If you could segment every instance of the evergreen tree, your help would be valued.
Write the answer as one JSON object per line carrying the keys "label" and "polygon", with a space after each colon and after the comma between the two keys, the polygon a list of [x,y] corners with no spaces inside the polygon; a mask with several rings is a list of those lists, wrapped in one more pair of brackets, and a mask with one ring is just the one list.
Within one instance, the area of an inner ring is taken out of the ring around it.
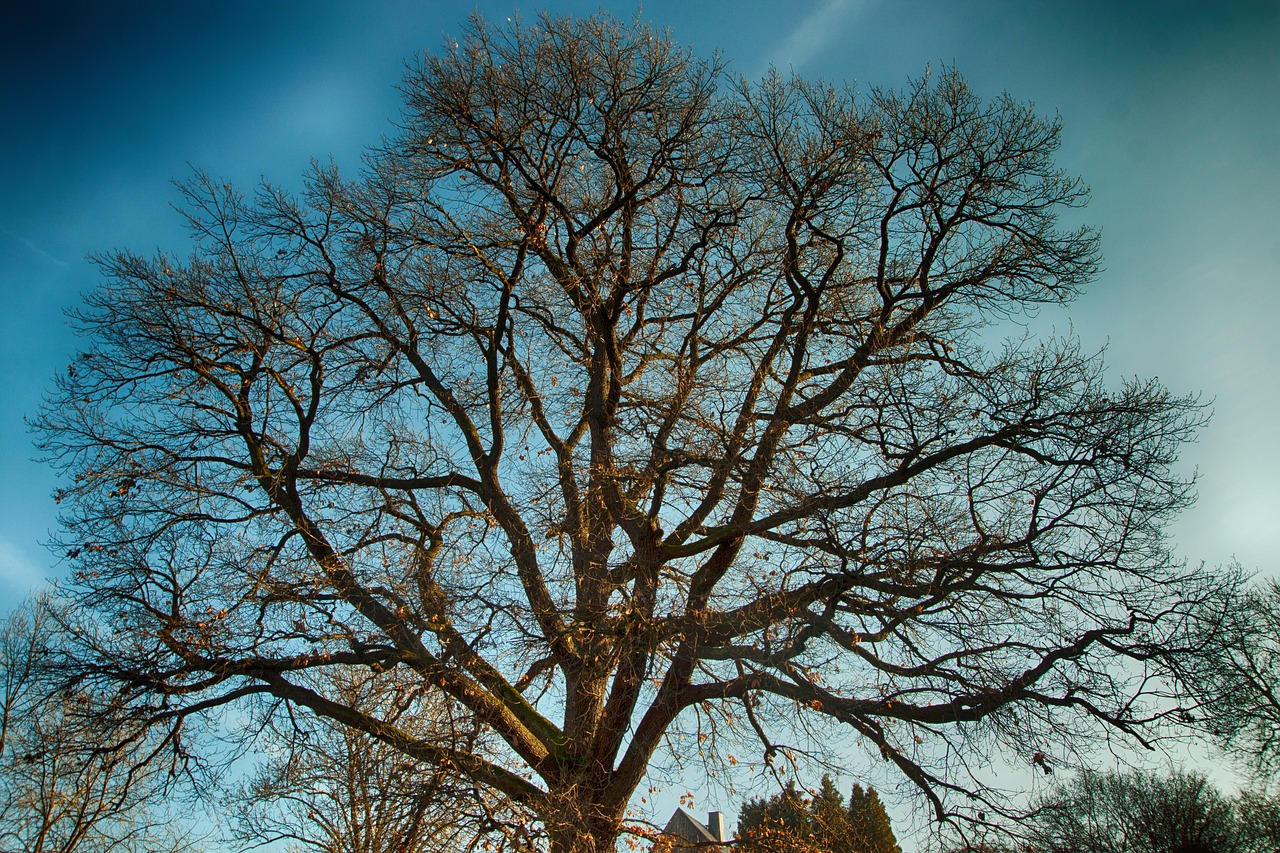
{"label": "evergreen tree", "polygon": [[887,813],[875,789],[871,787],[864,789],[856,783],[852,790],[848,809],[851,843],[849,847],[850,853],[901,853]]}
{"label": "evergreen tree", "polygon": [[738,836],[742,853],[801,853],[900,853],[888,816],[874,788],[854,785],[847,808],[833,780],[825,774],[811,800],[804,799],[793,783],[769,799],[757,798],[745,803],[739,815]]}
{"label": "evergreen tree", "polygon": [[809,817],[804,799],[794,783],[790,783],[780,793],[768,798],[755,798],[744,803],[739,815],[738,830],[742,850],[748,853],[762,853],[785,850],[804,851],[813,849],[809,844],[811,829]]}
{"label": "evergreen tree", "polygon": [[844,800],[834,782],[828,775],[824,774],[818,790],[809,805],[808,814],[812,840],[819,849],[833,851],[833,853],[846,853],[846,844],[851,826],[850,815],[845,807]]}

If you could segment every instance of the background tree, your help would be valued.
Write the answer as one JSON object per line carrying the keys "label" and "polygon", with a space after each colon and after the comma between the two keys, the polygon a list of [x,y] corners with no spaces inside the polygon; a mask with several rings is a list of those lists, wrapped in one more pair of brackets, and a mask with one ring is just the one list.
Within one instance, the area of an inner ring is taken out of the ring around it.
{"label": "background tree", "polygon": [[1273,853],[1280,848],[1280,796],[1273,792],[1270,796],[1262,790],[1244,791],[1235,801],[1235,803],[1243,836],[1249,849],[1258,853]]}
{"label": "background tree", "polygon": [[171,779],[164,764],[153,760],[157,744],[115,717],[117,709],[103,705],[101,698],[83,690],[61,687],[51,675],[47,663],[57,655],[59,634],[49,599],[34,599],[12,613],[0,629],[0,849],[19,853],[162,853],[200,849],[186,822],[165,807]]}
{"label": "background tree", "polygon": [[[259,736],[256,750],[271,756],[230,799],[238,819],[233,832],[241,842],[253,846],[284,841],[290,850],[324,853],[432,853],[471,850],[477,839],[498,836],[490,850],[525,850],[518,833],[505,839],[490,831],[527,823],[530,817],[502,814],[472,783],[438,767],[422,765],[368,734],[323,717],[303,720],[294,715],[268,716],[268,731]],[[456,739],[472,721],[450,713],[448,708],[402,720],[406,689],[390,690],[384,680],[372,680],[367,672],[347,670],[332,675],[343,680],[331,689],[352,706],[381,716],[425,739]]]}
{"label": "background tree", "polygon": [[[1107,386],[1099,358],[1060,338],[992,344],[988,323],[1032,307],[1067,302],[1097,271],[1096,234],[1057,223],[1060,214],[1085,202],[1085,187],[1053,166],[1060,127],[1007,96],[983,104],[954,72],[866,95],[772,75],[756,86],[726,80],[718,62],[697,60],[660,33],[600,16],[493,28],[481,22],[408,74],[401,128],[355,181],[319,166],[298,195],[265,185],[253,200],[204,175],[185,191],[195,248],[191,259],[117,252],[101,259],[107,281],[77,317],[87,339],[38,421],[44,453],[65,472],[63,539],[81,611],[79,656],[69,675],[174,735],[232,703],[244,713],[316,715],[372,736],[425,773],[441,770],[536,818],[531,841],[557,851],[610,851],[654,755],[785,760],[796,720],[847,732],[918,785],[938,816],[1000,806],[953,756],[1018,743],[1026,760],[1112,731],[1143,738],[1175,708],[1160,695],[1163,657],[1182,636],[1182,615],[1232,583],[1172,561],[1160,528],[1191,496],[1170,465],[1202,417],[1195,404],[1145,380]],[[351,703],[324,673],[357,667],[402,696],[394,717]],[[421,737],[408,722],[445,707],[468,719],[456,737]]]}
{"label": "background tree", "polygon": [[750,851],[779,850],[811,851],[815,849],[813,845],[813,827],[806,800],[793,782],[779,793],[767,798],[755,798],[744,803],[738,815],[737,837],[741,849]]}
{"label": "background tree", "polygon": [[1194,654],[1188,662],[1189,679],[1202,699],[1200,713],[1205,725],[1220,742],[1262,777],[1273,777],[1280,762],[1280,583],[1271,580],[1248,591],[1239,604],[1221,618],[1211,614],[1208,621],[1220,625],[1214,654]]}
{"label": "background tree", "polygon": [[820,847],[833,850],[839,849],[844,841],[848,840],[850,825],[849,815],[842,797],[835,783],[828,774],[823,774],[818,787],[809,802],[808,815],[813,831],[814,839]]}
{"label": "background tree", "polygon": [[745,851],[793,850],[808,853],[900,853],[888,816],[874,788],[864,789],[855,783],[847,806],[831,778],[825,773],[818,788],[808,799],[792,784],[770,798],[757,798],[744,803],[738,819],[738,837],[740,848]]}
{"label": "background tree", "polygon": [[864,789],[856,783],[852,788],[848,810],[849,829],[848,836],[851,840],[846,849],[868,853],[901,853],[886,810],[874,788],[870,787]]}
{"label": "background tree", "polygon": [[1073,782],[1054,791],[1033,818],[1029,835],[1034,848],[1049,853],[1242,853],[1254,851],[1269,853],[1273,848],[1243,820],[1262,816],[1265,810],[1260,800],[1251,805],[1229,801],[1201,774],[1177,772],[1168,775],[1134,772],[1109,774],[1083,773]]}
{"label": "background tree", "polygon": [[1002,841],[992,841],[988,839],[965,843],[955,846],[945,847],[946,853],[1014,853],[1014,848],[1004,842],[1004,833],[1000,833]]}

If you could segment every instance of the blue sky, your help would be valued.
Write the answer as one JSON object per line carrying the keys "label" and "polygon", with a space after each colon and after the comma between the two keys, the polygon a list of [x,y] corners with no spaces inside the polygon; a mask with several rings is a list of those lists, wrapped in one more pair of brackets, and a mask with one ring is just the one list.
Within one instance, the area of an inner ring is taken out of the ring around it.
{"label": "blue sky", "polygon": [[[1060,165],[1084,178],[1095,194],[1082,218],[1103,228],[1106,271],[1070,311],[1043,314],[1037,325],[1075,330],[1088,346],[1110,345],[1111,377],[1157,376],[1176,392],[1200,392],[1217,413],[1183,461],[1201,472],[1200,501],[1171,531],[1183,557],[1217,563],[1237,559],[1249,569],[1280,577],[1280,340],[1272,330],[1280,313],[1280,53],[1280,2],[1044,2],[924,0],[707,0],[647,0],[642,14],[703,54],[721,50],[735,72],[755,78],[771,66],[863,86],[900,86],[929,66],[954,65],[988,97],[1005,90],[1066,122]],[[56,521],[52,473],[36,462],[24,421],[77,345],[61,314],[98,282],[86,255],[115,247],[186,252],[171,182],[197,167],[250,188],[262,176],[289,185],[315,156],[355,171],[362,150],[389,131],[400,104],[395,86],[414,51],[437,48],[476,9],[497,21],[515,13],[511,3],[388,0],[180,4],[152,2],[30,2],[5,10],[0,29],[0,611],[15,605],[31,585],[61,570],[40,544]],[[602,4],[556,0],[521,10],[588,14]],[[636,14],[635,3],[603,3],[623,18]]]}
{"label": "blue sky", "polygon": [[[812,77],[896,87],[931,65],[954,64],[987,96],[1005,90],[1065,119],[1061,162],[1095,190],[1084,219],[1103,228],[1107,272],[1068,313],[1042,316],[1041,324],[1073,329],[1090,345],[1109,343],[1113,377],[1154,374],[1176,391],[1195,391],[1214,401],[1215,419],[1183,457],[1201,472],[1200,502],[1172,531],[1184,557],[1218,563],[1234,558],[1264,574],[1280,571],[1280,448],[1275,441],[1280,405],[1280,345],[1271,328],[1280,310],[1280,121],[1273,94],[1280,90],[1280,3],[944,2],[940,0],[801,0],[789,6],[765,0],[650,1],[642,13],[703,53],[721,51],[741,75],[757,77],[771,64]],[[55,521],[51,474],[36,462],[23,421],[76,346],[61,314],[98,280],[86,255],[115,247],[185,249],[170,182],[198,167],[249,186],[263,176],[288,184],[316,157],[358,169],[361,151],[391,129],[404,62],[420,49],[434,49],[476,9],[499,21],[515,11],[511,4],[397,0],[194,4],[49,1],[7,11],[0,42],[0,534],[0,608],[58,569],[40,544]],[[550,11],[586,14],[596,2],[547,2]],[[618,16],[634,15],[633,3],[605,3]]]}

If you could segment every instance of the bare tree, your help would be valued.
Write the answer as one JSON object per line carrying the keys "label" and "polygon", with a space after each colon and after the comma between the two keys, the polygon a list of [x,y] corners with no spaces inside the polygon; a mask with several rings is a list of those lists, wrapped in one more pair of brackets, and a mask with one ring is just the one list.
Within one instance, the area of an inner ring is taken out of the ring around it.
{"label": "bare tree", "polygon": [[[59,690],[45,664],[55,655],[58,632],[48,599],[35,599],[13,613],[0,630],[0,849],[17,853],[149,853],[199,849],[187,823],[168,814],[163,801],[167,781],[163,766],[145,761],[149,743],[137,733],[98,724],[112,711],[83,690]],[[120,739],[126,748],[110,748]]]}
{"label": "bare tree", "polygon": [[[1054,166],[1060,126],[1005,95],[985,104],[951,71],[897,91],[854,92],[772,75],[756,86],[736,81],[645,26],[599,17],[494,27],[475,20],[464,40],[423,58],[406,79],[402,128],[355,181],[318,166],[298,195],[264,185],[252,199],[205,175],[185,189],[195,251],[189,260],[119,251],[101,259],[107,281],[77,318],[88,339],[38,420],[44,452],[66,472],[64,540],[83,611],[122,630],[85,634],[79,677],[115,685],[138,714],[173,727],[232,702],[302,709],[375,738],[426,774],[442,769],[534,816],[526,842],[559,852],[613,850],[630,801],[656,756],[778,763],[802,746],[795,727],[831,724],[906,774],[942,817],[1000,807],[964,762],[998,743],[1042,766],[1090,735],[1147,738],[1174,709],[1157,674],[1187,611],[1233,582],[1178,565],[1165,549],[1161,525],[1190,500],[1190,485],[1170,469],[1202,410],[1151,381],[1105,384],[1101,360],[1067,339],[992,341],[988,324],[1033,307],[1067,302],[1097,272],[1097,235],[1058,224],[1058,215],[1085,202],[1086,188]],[[395,716],[351,703],[321,673],[354,666],[406,692]],[[422,738],[403,720],[436,713],[445,702],[471,720],[458,739]]]}
{"label": "bare tree", "polygon": [[1051,793],[1032,819],[1030,836],[1033,849],[1047,853],[1270,853],[1274,848],[1260,826],[1250,826],[1276,807],[1261,797],[1233,801],[1223,796],[1203,775],[1181,772],[1166,774],[1130,772],[1106,774],[1086,773]]}
{"label": "bare tree", "polygon": [[[481,840],[497,835],[501,842],[487,849],[522,849],[520,836],[502,838],[500,830],[528,822],[530,816],[504,814],[505,802],[493,802],[486,791],[440,767],[421,763],[370,735],[329,719],[282,714],[267,718],[269,731],[260,736],[256,747],[271,757],[231,798],[238,817],[234,835],[250,845],[284,841],[294,850],[322,853],[417,853],[473,850]],[[461,744],[466,729],[471,749],[477,748],[474,720],[442,706],[429,714],[405,700],[413,684],[396,689],[362,671],[345,670],[330,675],[341,680],[331,688],[345,702],[367,714],[376,714],[422,739]],[[407,707],[413,708],[412,718],[405,719]]]}
{"label": "bare tree", "polygon": [[1189,679],[1202,699],[1200,711],[1205,725],[1219,741],[1262,777],[1276,777],[1275,769],[1280,761],[1280,583],[1272,581],[1249,590],[1229,612],[1220,617],[1210,616],[1210,620],[1222,626],[1212,652],[1192,656],[1188,662]]}
{"label": "bare tree", "polygon": [[1242,831],[1242,840],[1249,850],[1255,853],[1273,853],[1280,848],[1280,793],[1273,792],[1269,795],[1263,790],[1243,791],[1234,802],[1239,818]]}

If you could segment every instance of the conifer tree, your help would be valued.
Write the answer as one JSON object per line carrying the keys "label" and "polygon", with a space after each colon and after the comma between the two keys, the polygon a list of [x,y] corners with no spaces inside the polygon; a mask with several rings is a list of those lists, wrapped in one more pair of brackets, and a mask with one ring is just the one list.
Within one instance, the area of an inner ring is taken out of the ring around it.
{"label": "conifer tree", "polygon": [[783,850],[807,853],[900,853],[887,813],[874,788],[854,785],[847,808],[834,781],[825,773],[811,799],[805,800],[792,783],[769,799],[757,798],[747,802],[740,813],[738,835],[743,853],[778,853]]}
{"label": "conifer tree", "polygon": [[849,846],[850,853],[901,853],[887,813],[877,793],[872,786],[865,789],[855,783],[851,793],[848,811],[850,830],[849,836],[852,842]]}
{"label": "conifer tree", "polygon": [[755,798],[744,803],[739,815],[738,832],[742,850],[746,853],[761,853],[783,850],[806,851],[813,849],[808,843],[811,832],[809,817],[804,799],[794,783],[790,783],[781,791],[770,798]]}
{"label": "conifer tree", "polygon": [[824,773],[819,787],[808,807],[808,814],[812,838],[818,848],[834,851],[844,851],[845,846],[844,841],[848,838],[851,825],[850,814],[845,807],[844,799],[833,780]]}

